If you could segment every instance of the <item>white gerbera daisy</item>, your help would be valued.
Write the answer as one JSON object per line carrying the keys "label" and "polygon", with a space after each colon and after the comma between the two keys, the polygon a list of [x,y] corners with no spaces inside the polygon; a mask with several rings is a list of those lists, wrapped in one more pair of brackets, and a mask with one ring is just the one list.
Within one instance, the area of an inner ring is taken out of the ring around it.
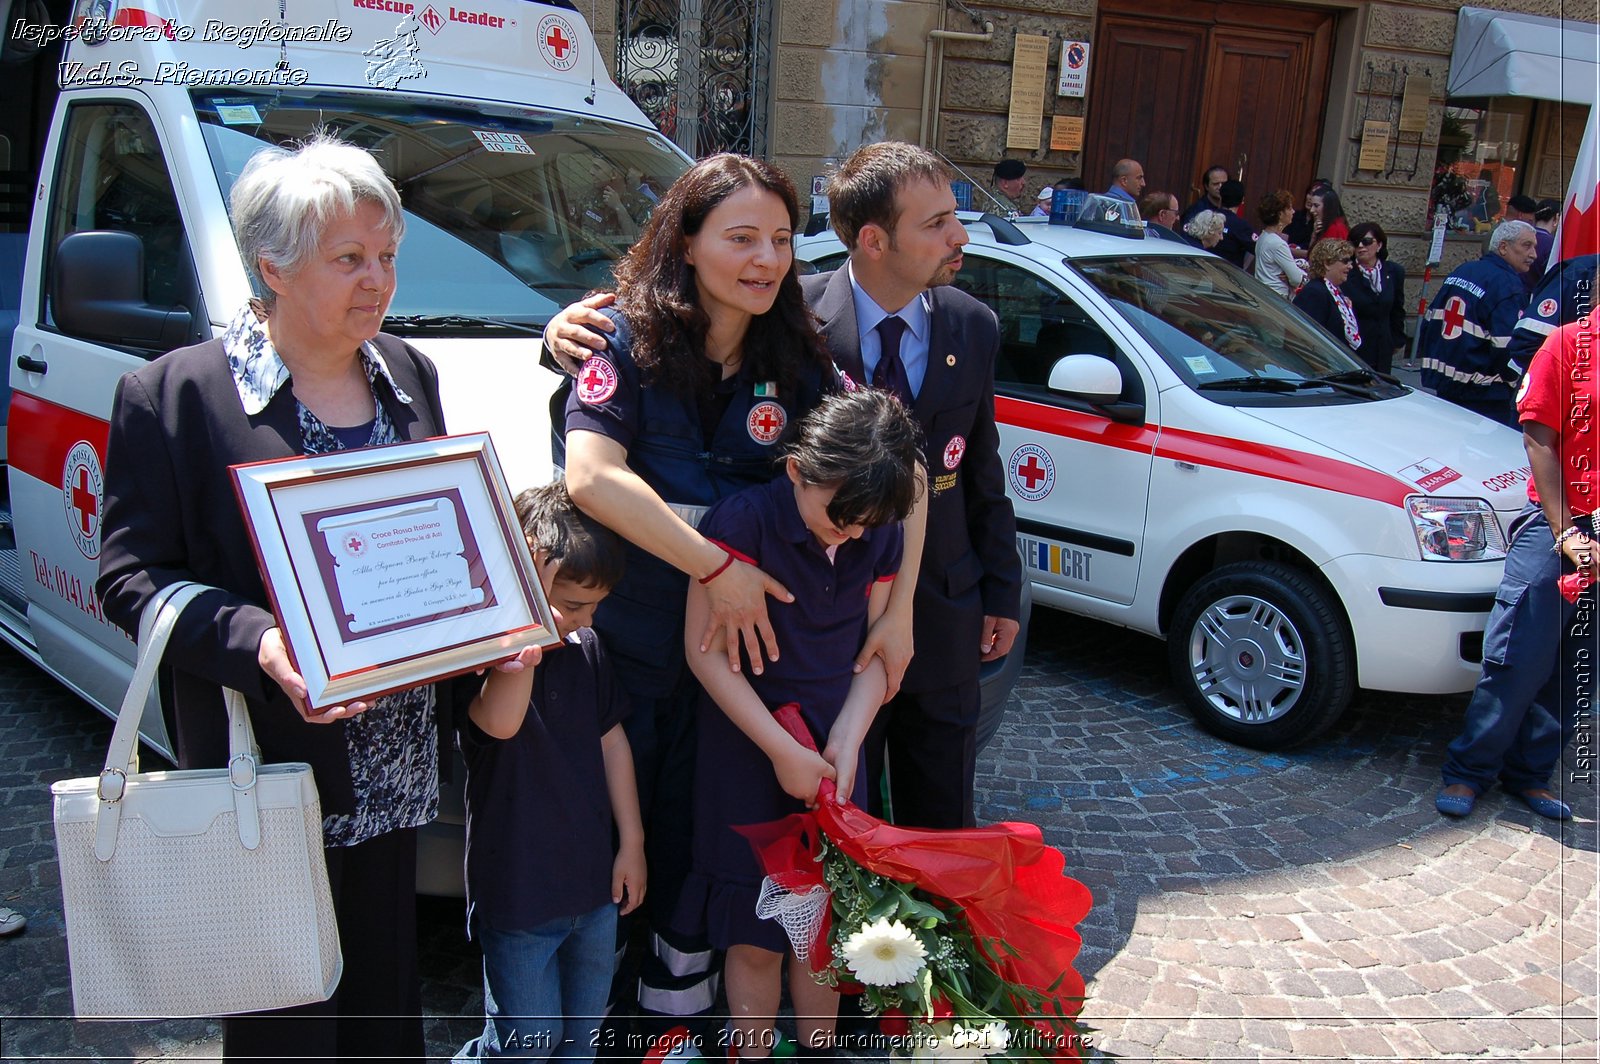
{"label": "white gerbera daisy", "polygon": [[865,926],[850,936],[843,947],[842,954],[849,968],[862,983],[877,986],[896,986],[913,980],[925,965],[926,950],[920,940],[902,922],[881,919]]}

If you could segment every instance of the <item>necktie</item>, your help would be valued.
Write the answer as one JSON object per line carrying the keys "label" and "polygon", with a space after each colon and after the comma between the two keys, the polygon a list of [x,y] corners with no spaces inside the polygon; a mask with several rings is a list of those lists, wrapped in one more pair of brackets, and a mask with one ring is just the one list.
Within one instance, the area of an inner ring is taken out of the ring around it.
{"label": "necktie", "polygon": [[907,408],[911,406],[913,400],[906,372],[900,356],[901,339],[907,327],[907,323],[897,316],[891,315],[881,320],[876,327],[880,335],[881,352],[872,376],[871,385],[892,392]]}

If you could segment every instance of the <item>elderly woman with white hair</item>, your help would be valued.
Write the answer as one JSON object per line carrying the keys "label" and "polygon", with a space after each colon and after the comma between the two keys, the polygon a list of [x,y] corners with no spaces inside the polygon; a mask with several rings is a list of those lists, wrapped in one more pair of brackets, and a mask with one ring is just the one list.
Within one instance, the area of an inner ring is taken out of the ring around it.
{"label": "elderly woman with white hair", "polygon": [[1213,250],[1220,242],[1224,234],[1226,220],[1220,211],[1207,211],[1199,212],[1184,225],[1183,230],[1193,243],[1206,250]]}
{"label": "elderly woman with white hair", "polygon": [[104,537],[97,588],[109,619],[133,635],[142,609],[162,586],[189,579],[212,586],[181,617],[167,653],[181,767],[220,767],[228,759],[221,686],[243,692],[264,760],[310,762],[320,795],[327,861],[344,953],[344,975],[332,999],[315,1005],[224,1021],[224,1053],[228,1058],[333,1059],[354,1056],[418,1060],[424,1055],[415,928],[416,828],[435,817],[438,799],[436,692],[427,686],[315,713],[307,709],[305,683],[290,663],[254,558],[228,469],[233,464],[435,437],[444,432],[435,366],[406,343],[379,333],[396,286],[396,251],[405,227],[397,192],[373,157],[358,148],[320,136],[293,150],[267,148],[251,158],[231,191],[231,216],[258,293],[218,339],[172,352],[124,376],[116,390],[107,456]]}

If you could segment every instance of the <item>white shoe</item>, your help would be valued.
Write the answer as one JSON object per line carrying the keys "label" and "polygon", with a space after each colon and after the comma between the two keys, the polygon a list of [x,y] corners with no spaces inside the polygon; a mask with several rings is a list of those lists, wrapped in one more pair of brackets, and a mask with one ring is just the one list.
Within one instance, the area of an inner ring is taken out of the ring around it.
{"label": "white shoe", "polygon": [[0,936],[8,936],[20,932],[26,927],[27,919],[22,913],[10,908],[0,907]]}

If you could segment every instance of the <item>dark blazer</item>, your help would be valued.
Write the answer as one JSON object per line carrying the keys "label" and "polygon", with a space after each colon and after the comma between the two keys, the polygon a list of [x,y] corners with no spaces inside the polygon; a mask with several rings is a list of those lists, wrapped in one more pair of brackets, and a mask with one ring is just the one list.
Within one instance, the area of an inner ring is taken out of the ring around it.
{"label": "dark blazer", "polygon": [[[930,290],[932,305],[928,370],[911,410],[924,431],[930,494],[927,534],[914,603],[915,654],[902,684],[907,692],[934,690],[977,678],[982,617],[1019,618],[1022,571],[1016,547],[1014,511],[1007,496],[994,411],[993,373],[1000,341],[994,312],[958,289],[942,286]],[[821,332],[838,367],[858,382],[865,380],[849,271],[842,270],[801,279],[809,304],[821,320]],[[946,462],[947,447],[959,436],[965,447],[952,465]]]}
{"label": "dark blazer", "polygon": [[1382,261],[1382,292],[1375,292],[1358,266],[1352,267],[1349,277],[1341,288],[1353,306],[1363,340],[1360,355],[1371,365],[1386,372],[1391,368],[1394,349],[1406,345],[1405,324],[1406,311],[1404,295],[1405,271],[1398,262]]}
{"label": "dark blazer", "polygon": [[[1349,348],[1345,333],[1343,319],[1323,278],[1309,278],[1294,298],[1293,303],[1321,326],[1340,343]],[[1367,342],[1364,329],[1362,335],[1362,354],[1365,350]]]}
{"label": "dark blazer", "polygon": [[[159,588],[179,580],[197,580],[219,589],[202,595],[182,614],[168,648],[180,760],[184,767],[223,766],[227,747],[220,686],[234,687],[246,697],[261,753],[267,762],[304,761],[312,765],[325,815],[355,811],[343,724],[305,723],[281,690],[257,665],[258,642],[274,621],[228,468],[230,464],[295,456],[302,453],[297,406],[291,387],[282,387],[259,415],[245,415],[220,339],[171,352],[121,378],[113,405],[105,480],[105,532],[96,587],[110,621],[136,636],[142,607]],[[418,439],[444,434],[436,368],[426,357],[394,337],[380,336],[377,343],[396,382],[415,402],[404,405],[379,376],[376,390],[401,439]]]}

